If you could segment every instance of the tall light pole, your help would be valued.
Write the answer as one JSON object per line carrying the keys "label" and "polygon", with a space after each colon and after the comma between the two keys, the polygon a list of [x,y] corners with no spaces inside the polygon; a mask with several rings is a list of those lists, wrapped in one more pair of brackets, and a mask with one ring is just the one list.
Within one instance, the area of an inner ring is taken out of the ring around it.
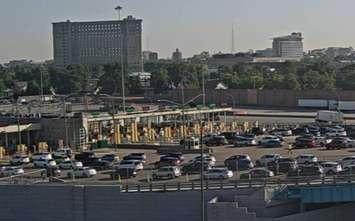
{"label": "tall light pole", "polygon": [[[121,84],[122,90],[121,88],[122,94],[122,101],[123,111],[126,112],[125,92],[125,87],[124,70],[124,61],[123,57],[124,53],[123,46],[123,40],[124,34],[123,29],[124,27],[121,23],[120,28],[121,26],[120,30],[121,34],[120,35],[120,57],[121,75]],[[121,10],[124,9],[120,6],[118,6],[114,9],[118,12],[118,16],[119,22],[121,19]]]}

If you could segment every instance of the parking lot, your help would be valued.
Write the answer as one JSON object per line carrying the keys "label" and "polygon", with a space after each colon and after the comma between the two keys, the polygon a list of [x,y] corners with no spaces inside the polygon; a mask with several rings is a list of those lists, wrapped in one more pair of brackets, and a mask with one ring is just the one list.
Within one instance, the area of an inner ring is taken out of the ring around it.
{"label": "parking lot", "polygon": [[[128,179],[124,179],[112,180],[110,176],[111,170],[107,170],[97,171],[97,175],[89,178],[69,178],[68,175],[69,170],[61,170],[61,176],[57,178],[68,183],[82,183],[105,184],[119,183],[128,184],[142,184],[150,182],[159,183],[187,182],[198,181],[201,177],[197,174],[183,175],[172,180],[152,180],[152,176],[154,169],[154,163],[159,161],[160,157],[155,150],[129,149],[119,149],[118,151],[106,149],[95,150],[96,156],[101,156],[108,153],[115,153],[121,159],[125,156],[131,153],[145,153],[147,159],[143,170],[138,172],[136,177]],[[216,166],[224,166],[224,160],[231,156],[239,154],[245,154],[249,155],[254,163],[258,159],[262,156],[268,154],[279,154],[285,157],[289,157],[294,158],[300,154],[313,154],[317,157],[319,161],[336,161],[341,159],[346,156],[355,155],[355,148],[351,148],[336,150],[327,150],[323,147],[317,148],[295,149],[290,150],[289,145],[293,143],[296,137],[291,137],[286,137],[283,146],[278,148],[264,148],[259,146],[243,147],[235,147],[232,145],[228,145],[215,147],[211,147],[213,155],[216,159]],[[187,163],[200,154],[184,154],[185,161],[181,164]],[[32,165],[30,164],[24,167],[25,173],[32,172],[38,170],[31,167]],[[234,176],[230,179],[234,180],[239,179],[239,175],[245,171],[240,172],[234,172]]]}

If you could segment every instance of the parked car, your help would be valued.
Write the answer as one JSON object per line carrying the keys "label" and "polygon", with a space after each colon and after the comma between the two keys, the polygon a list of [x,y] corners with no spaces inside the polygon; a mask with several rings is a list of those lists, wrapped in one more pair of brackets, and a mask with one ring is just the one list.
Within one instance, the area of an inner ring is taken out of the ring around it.
{"label": "parked car", "polygon": [[208,146],[221,146],[229,144],[227,139],[223,136],[214,136],[205,143]]}
{"label": "parked car", "polygon": [[111,179],[116,180],[120,178],[124,179],[128,179],[136,176],[138,171],[136,169],[132,168],[119,168],[121,169],[116,169],[111,172],[110,175]]}
{"label": "parked car", "polygon": [[57,150],[52,153],[53,157],[69,157],[69,159],[72,155],[72,150],[69,148],[61,148],[63,149],[59,149]]}
{"label": "parked car", "polygon": [[[208,165],[213,166],[214,166],[216,162],[216,158],[214,156],[208,155],[205,154],[203,157],[203,161],[207,163]],[[201,162],[201,156],[198,156],[196,157],[191,161],[196,162]]]}
{"label": "parked car", "polygon": [[224,161],[224,165],[230,170],[234,171],[238,171],[250,169],[254,167],[254,165],[251,159],[248,155],[235,155],[228,158]]}
{"label": "parked car", "polygon": [[40,153],[36,153],[32,154],[31,159],[33,161],[39,160],[42,159],[49,160],[53,159],[52,154],[47,152],[38,152]]}
{"label": "parked car", "polygon": [[355,146],[355,140],[351,139],[347,139],[345,142],[347,148],[354,148]]}
{"label": "parked car", "polygon": [[217,134],[211,133],[207,134],[206,135],[202,137],[202,143],[205,144],[206,144],[206,142],[210,140],[212,137],[217,136]]}
{"label": "parked car", "polygon": [[126,169],[129,168],[127,169],[143,170],[143,163],[139,160],[122,160],[119,164],[115,165],[114,166],[115,169],[122,169],[122,168]]}
{"label": "parked car", "polygon": [[263,155],[261,158],[256,161],[256,166],[260,167],[261,166],[267,166],[268,163],[273,162],[278,160],[281,156],[280,154],[266,154],[268,155]]}
{"label": "parked car", "polygon": [[262,127],[254,127],[251,129],[251,133],[257,135],[262,135],[266,133],[266,128]]}
{"label": "parked car", "polygon": [[354,165],[355,163],[355,156],[348,156],[343,158],[338,162],[342,165],[343,169],[344,168],[350,165]]}
{"label": "parked car", "polygon": [[239,136],[238,135],[238,133],[236,132],[224,132],[218,135],[221,136],[225,137],[229,144],[233,144],[235,137]]}
{"label": "parked car", "polygon": [[118,162],[119,160],[119,156],[118,156],[114,154],[107,154],[103,155],[100,159],[103,161],[106,161],[112,163]]}
{"label": "parked car", "polygon": [[300,166],[297,170],[289,172],[287,175],[287,177],[313,177],[322,178],[324,175],[324,171],[322,167],[323,166],[317,165],[310,165],[308,166]]}
{"label": "parked car", "polygon": [[164,156],[170,157],[174,157],[180,160],[180,162],[183,162],[185,159],[182,153],[180,152],[171,152],[169,153],[168,153]]}
{"label": "parked car", "polygon": [[[200,173],[201,171],[201,165],[202,165],[200,161],[195,161],[197,162],[190,162],[182,166],[181,172],[184,174],[191,174]],[[208,171],[207,170],[212,168],[209,164],[205,163],[204,166],[204,171]]]}
{"label": "parked car", "polygon": [[64,161],[68,161],[71,159],[69,157],[65,156],[53,156],[53,158],[56,162],[58,164]]}
{"label": "parked car", "polygon": [[36,168],[46,168],[51,166],[55,166],[57,165],[55,161],[52,159],[40,159],[33,161],[33,166]]}
{"label": "parked car", "polygon": [[76,154],[74,158],[75,158],[75,160],[82,162],[84,166],[86,166],[92,162],[94,160],[96,160],[96,156],[94,152],[81,152],[83,153]]}
{"label": "parked car", "polygon": [[321,165],[323,168],[325,174],[328,175],[333,175],[337,174],[342,171],[342,165],[337,162],[324,162],[322,163],[321,164]]}
{"label": "parked car", "polygon": [[288,172],[296,170],[298,167],[298,165],[295,159],[283,157],[282,157],[273,162],[268,163],[267,168],[272,171],[276,174],[284,173],[287,174]]}
{"label": "parked car", "polygon": [[279,129],[275,129],[270,132],[270,134],[277,136],[292,136],[292,130],[290,129],[277,128]]}
{"label": "parked car", "polygon": [[346,148],[347,146],[346,141],[341,139],[333,139],[330,143],[326,144],[326,149],[328,150],[335,149],[339,149]]}
{"label": "parked car", "polygon": [[164,178],[173,179],[177,177],[181,176],[181,172],[179,168],[180,167],[172,166],[165,166],[167,167],[162,167],[158,169],[158,170],[153,173],[153,179],[160,179]]}
{"label": "parked car", "polygon": [[309,131],[307,127],[299,127],[292,129],[292,134],[296,136],[307,134],[309,134]]}
{"label": "parked car", "polygon": [[30,160],[28,156],[26,155],[16,154],[12,156],[11,155],[10,161],[9,161],[11,165],[19,165],[26,164],[30,163]]}
{"label": "parked car", "polygon": [[207,170],[204,174],[204,179],[228,179],[232,177],[233,177],[233,172],[227,168],[221,167],[223,168],[214,168]]}
{"label": "parked car", "polygon": [[180,162],[179,158],[166,156],[164,156],[160,158],[160,161],[156,162],[155,165],[156,168],[168,166],[177,166],[181,164],[181,160]]}
{"label": "parked car", "polygon": [[132,153],[128,155],[123,158],[123,160],[138,160],[142,162],[144,164],[146,161],[146,157],[145,153]]}
{"label": "parked car", "polygon": [[59,168],[62,169],[68,170],[69,169],[78,168],[83,167],[83,166],[82,162],[74,160],[66,160],[68,161],[64,161],[58,164]]}
{"label": "parked car", "polygon": [[91,161],[87,161],[85,165],[84,163],[85,166],[91,167],[97,170],[105,170],[109,169],[113,167],[114,163],[109,161],[105,161],[100,158],[94,157],[96,158],[91,158]]}
{"label": "parked car", "polygon": [[269,140],[265,142],[262,144],[262,147],[267,148],[275,148],[282,147],[282,143],[283,145],[282,141],[278,140]]}
{"label": "parked car", "polygon": [[61,176],[61,171],[58,166],[50,166],[52,167],[47,167],[46,170],[42,171],[41,174],[42,178],[43,176],[50,177],[56,177]]}
{"label": "parked car", "polygon": [[342,137],[340,136],[346,137],[347,135],[347,134],[344,128],[339,126],[335,126],[333,127],[329,127],[325,129],[326,131],[325,130],[325,135],[329,137]]}
{"label": "parked car", "polygon": [[318,158],[311,154],[302,154],[300,155],[295,158],[298,164],[310,164],[318,162]]}
{"label": "parked car", "polygon": [[309,136],[305,137],[297,137],[295,141],[294,146],[296,148],[313,148],[317,147],[316,141],[315,140],[313,136],[312,137],[308,137]]}
{"label": "parked car", "polygon": [[236,136],[233,141],[234,142],[234,146],[237,147],[248,146],[252,146],[257,145],[257,143],[255,139],[253,138],[246,137],[242,136]]}
{"label": "parked car", "polygon": [[274,173],[270,170],[263,168],[255,168],[246,173],[244,173],[240,175],[240,179],[254,179],[265,178],[269,178],[274,176]]}
{"label": "parked car", "polygon": [[6,167],[1,167],[0,170],[0,177],[5,177],[19,175],[24,174],[24,172],[23,168],[19,167],[11,167],[13,166],[9,167],[5,166]]}
{"label": "parked car", "polygon": [[355,164],[349,164],[351,165],[346,165],[348,166],[342,168],[344,169],[338,173],[338,176],[341,177],[354,176],[355,174]]}
{"label": "parked car", "polygon": [[94,169],[89,167],[82,167],[78,168],[74,168],[73,170],[67,172],[67,176],[70,178],[86,178],[95,176],[97,173],[98,172]]}
{"label": "parked car", "polygon": [[280,141],[280,138],[276,136],[265,136],[259,141],[259,145],[263,145],[271,140],[276,141]]}

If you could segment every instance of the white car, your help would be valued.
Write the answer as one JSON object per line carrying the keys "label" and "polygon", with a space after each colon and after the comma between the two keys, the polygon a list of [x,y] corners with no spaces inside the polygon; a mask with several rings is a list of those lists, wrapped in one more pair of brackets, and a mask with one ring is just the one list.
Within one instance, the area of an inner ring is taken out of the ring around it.
{"label": "white car", "polygon": [[64,170],[71,169],[79,168],[83,167],[83,166],[82,162],[74,160],[66,160],[68,161],[64,161],[60,163],[58,164],[60,165],[58,165],[60,169],[66,169]]}
{"label": "white car", "polygon": [[342,171],[342,167],[339,163],[335,162],[323,162],[325,163],[321,163],[321,165],[323,168],[324,173],[327,175],[333,175],[338,173]]}
{"label": "white car", "polygon": [[273,129],[275,130],[271,131],[271,135],[272,134],[276,136],[292,136],[292,130],[288,129]]}
{"label": "white car", "polygon": [[3,167],[1,168],[0,169],[0,177],[3,177],[12,176],[24,174],[24,172],[23,168],[17,167]]}
{"label": "white car", "polygon": [[349,156],[345,157],[338,162],[342,165],[343,169],[344,168],[350,165],[351,165],[355,164],[355,156]]}
{"label": "white car", "polygon": [[51,159],[47,160],[49,159],[39,159],[34,161],[33,162],[33,166],[36,168],[43,168],[52,167],[57,165],[55,161]]}
{"label": "white car", "polygon": [[302,154],[300,155],[295,158],[298,164],[307,164],[314,163],[318,162],[318,158],[311,154]]}
{"label": "white car", "polygon": [[326,132],[325,135],[329,137],[343,137],[347,136],[347,133],[344,128],[340,127],[333,127],[329,128],[326,128]]}
{"label": "white car", "polygon": [[50,153],[45,152],[42,152],[38,153],[34,153],[31,158],[33,162],[34,161],[42,159],[49,160],[53,159],[52,156],[52,154]]}
{"label": "white car", "polygon": [[228,179],[234,176],[232,171],[227,169],[227,168],[222,167],[220,168],[216,168],[208,169],[204,174],[204,179]]}
{"label": "white car", "polygon": [[144,167],[142,162],[139,160],[122,160],[120,163],[114,166],[116,170],[117,169],[128,169],[143,170]]}
{"label": "white car", "polygon": [[[204,154],[203,157],[203,161],[208,163],[208,165],[213,166],[216,164],[216,158],[213,156],[208,155]],[[196,157],[191,161],[196,162],[201,162],[201,156],[198,156]]]}
{"label": "white car", "polygon": [[20,165],[30,163],[30,160],[28,156],[27,155],[23,155],[15,154],[17,155],[13,155],[10,159],[10,164],[13,165]]}
{"label": "white car", "polygon": [[280,141],[280,138],[276,136],[265,136],[259,141],[259,145],[263,145],[268,143],[270,140],[273,141]]}
{"label": "white car", "polygon": [[172,166],[165,166],[167,167],[162,167],[157,170],[157,171],[153,173],[153,179],[157,179],[166,178],[172,179],[181,176],[181,172],[179,168],[180,167]]}
{"label": "white car", "polygon": [[267,166],[269,163],[274,162],[281,158],[281,155],[279,154],[266,154],[268,155],[263,155],[261,158],[256,161],[256,165],[259,166]]}
{"label": "white car", "polygon": [[347,139],[345,142],[347,148],[354,148],[355,146],[355,140],[351,139]]}
{"label": "white car", "polygon": [[80,168],[75,168],[67,173],[67,175],[69,178],[73,178],[84,177],[86,178],[94,176],[98,173],[97,172],[95,169],[88,167],[82,167]]}

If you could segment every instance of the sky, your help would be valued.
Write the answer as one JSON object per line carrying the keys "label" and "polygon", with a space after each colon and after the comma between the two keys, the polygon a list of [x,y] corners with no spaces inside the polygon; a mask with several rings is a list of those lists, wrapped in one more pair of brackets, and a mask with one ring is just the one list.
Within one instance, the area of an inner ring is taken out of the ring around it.
{"label": "sky", "polygon": [[112,9],[119,4],[123,7],[122,16],[130,15],[143,19],[143,48],[159,52],[159,57],[165,58],[171,56],[172,51],[179,47],[185,57],[205,51],[212,53],[231,51],[231,34],[233,25],[235,29],[235,45],[236,51],[246,51],[250,49],[263,49],[271,46],[271,38],[280,35],[285,35],[295,31],[303,33],[305,50],[334,46],[341,46],[346,47],[355,45],[355,28],[353,28],[355,0],[223,0],[0,0],[0,64],[15,59],[30,59],[37,61],[52,59],[52,22],[64,21],[68,19],[74,21],[107,20],[117,19],[117,13]]}

